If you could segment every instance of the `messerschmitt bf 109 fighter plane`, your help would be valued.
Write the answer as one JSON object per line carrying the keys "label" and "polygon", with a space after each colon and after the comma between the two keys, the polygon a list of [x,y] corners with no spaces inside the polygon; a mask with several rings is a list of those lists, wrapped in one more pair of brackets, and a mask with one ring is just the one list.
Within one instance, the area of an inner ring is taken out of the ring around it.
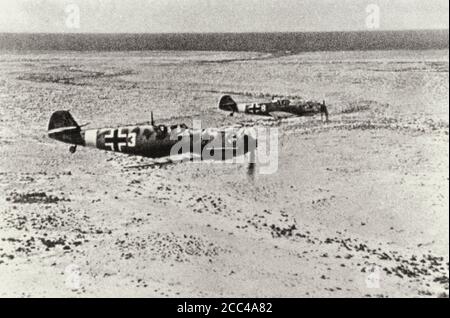
{"label": "messerschmitt bf 109 fighter plane", "polygon": [[48,128],[48,137],[71,145],[69,149],[71,153],[75,152],[77,146],[84,146],[109,151],[119,152],[127,154],[152,158],[160,158],[188,154],[193,155],[202,160],[226,160],[254,151],[257,145],[256,136],[252,131],[245,128],[215,129],[189,129],[185,124],[168,126],[164,125],[155,125],[152,114],[151,123],[142,125],[133,125],[114,128],[84,129],[77,123],[68,111],[56,111],[51,116]]}
{"label": "messerschmitt bf 109 fighter plane", "polygon": [[253,114],[265,116],[270,116],[276,119],[294,116],[312,116],[320,113],[323,121],[324,117],[327,122],[328,120],[328,111],[324,100],[322,103],[311,101],[295,101],[287,99],[274,99],[270,102],[258,103],[237,103],[228,95],[223,95],[219,101],[219,109],[231,112],[231,117],[236,113],[240,113]]}

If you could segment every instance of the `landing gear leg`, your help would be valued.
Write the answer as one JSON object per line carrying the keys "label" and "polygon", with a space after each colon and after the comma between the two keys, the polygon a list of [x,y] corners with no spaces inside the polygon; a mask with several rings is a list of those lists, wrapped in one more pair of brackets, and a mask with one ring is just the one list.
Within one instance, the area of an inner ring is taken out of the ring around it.
{"label": "landing gear leg", "polygon": [[75,145],[73,145],[69,147],[69,150],[71,154],[75,153],[77,148],[77,146]]}

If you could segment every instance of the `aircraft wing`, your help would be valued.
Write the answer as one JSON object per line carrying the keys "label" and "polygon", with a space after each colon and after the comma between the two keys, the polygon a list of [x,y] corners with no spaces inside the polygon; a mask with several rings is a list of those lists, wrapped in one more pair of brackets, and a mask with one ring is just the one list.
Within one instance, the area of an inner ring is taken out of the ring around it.
{"label": "aircraft wing", "polygon": [[154,160],[151,162],[146,164],[136,165],[125,166],[124,168],[129,169],[138,169],[150,167],[150,168],[155,167],[163,167],[176,164],[194,159],[195,160],[201,160],[201,156],[191,153],[189,154],[183,154],[160,158],[158,160]]}
{"label": "aircraft wing", "polygon": [[288,112],[280,111],[274,111],[269,113],[269,115],[273,117],[275,119],[281,119],[294,117],[297,115]]}

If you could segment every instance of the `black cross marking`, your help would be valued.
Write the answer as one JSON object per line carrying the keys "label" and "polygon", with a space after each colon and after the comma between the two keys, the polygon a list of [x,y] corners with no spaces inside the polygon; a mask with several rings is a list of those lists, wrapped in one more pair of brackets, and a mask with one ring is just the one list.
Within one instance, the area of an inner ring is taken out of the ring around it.
{"label": "black cross marking", "polygon": [[126,137],[119,137],[118,134],[118,129],[115,129],[113,135],[113,137],[105,137],[105,144],[110,143],[113,145],[113,150],[116,151],[120,151],[120,147],[119,149],[120,144],[123,145],[127,145],[128,141],[128,138]]}
{"label": "black cross marking", "polygon": [[251,104],[248,109],[249,112],[252,112],[253,110],[254,115],[255,114],[261,111],[261,105],[259,104]]}

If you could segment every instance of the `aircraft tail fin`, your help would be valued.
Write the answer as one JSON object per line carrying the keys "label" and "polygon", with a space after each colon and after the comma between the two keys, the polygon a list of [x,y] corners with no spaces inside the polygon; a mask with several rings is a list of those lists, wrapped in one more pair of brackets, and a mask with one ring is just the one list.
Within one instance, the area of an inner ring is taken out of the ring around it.
{"label": "aircraft tail fin", "polygon": [[54,139],[72,144],[82,144],[83,142],[80,132],[81,128],[70,113],[69,111],[55,111],[51,116],[48,127],[48,133],[49,137]]}
{"label": "aircraft tail fin", "polygon": [[60,131],[80,129],[80,127],[74,119],[72,115],[71,115],[69,111],[57,111],[52,114],[52,115],[49,122],[48,128],[48,132],[50,133],[54,133]]}
{"label": "aircraft tail fin", "polygon": [[219,109],[226,111],[237,112],[238,110],[237,103],[232,99],[230,95],[224,95],[220,98],[219,103]]}

